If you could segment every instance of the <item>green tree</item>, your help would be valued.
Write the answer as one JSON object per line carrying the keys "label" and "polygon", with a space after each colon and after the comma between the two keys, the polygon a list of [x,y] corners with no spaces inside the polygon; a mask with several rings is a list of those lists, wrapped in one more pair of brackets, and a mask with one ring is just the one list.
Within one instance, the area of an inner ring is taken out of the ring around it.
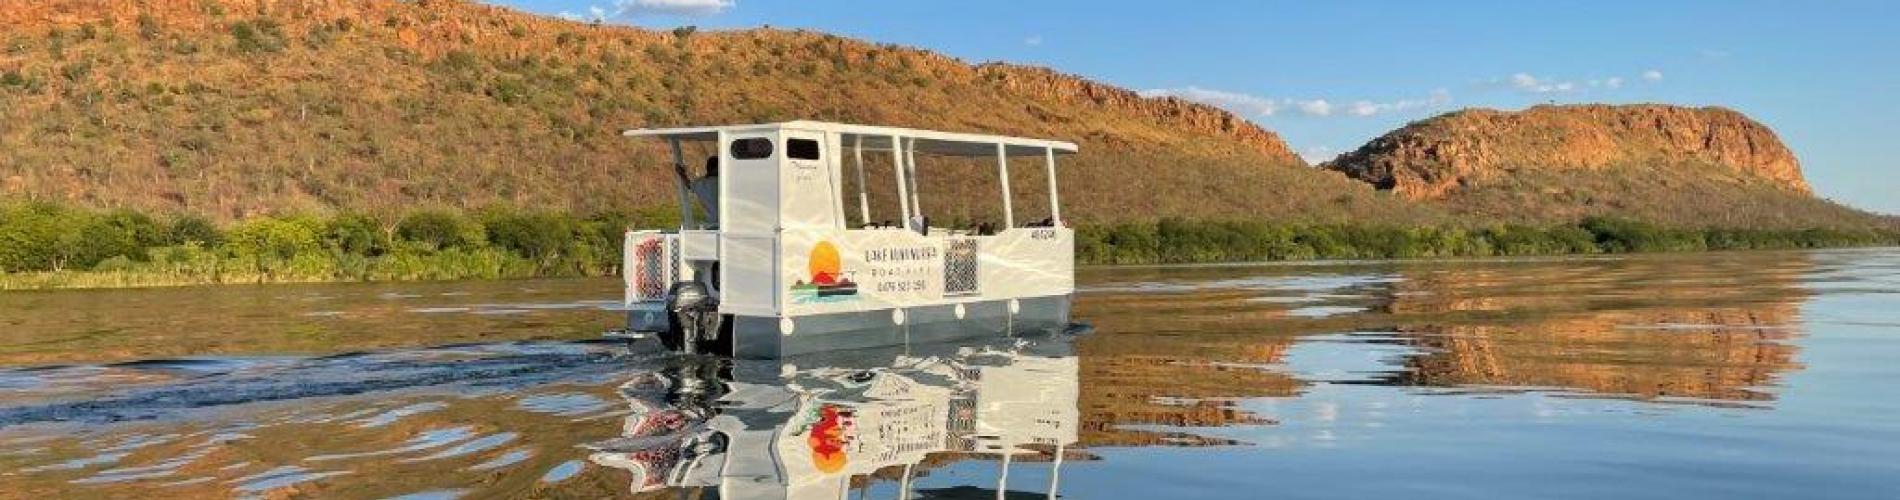
{"label": "green tree", "polygon": [[399,222],[396,228],[396,235],[400,240],[417,243],[432,251],[451,249],[477,249],[485,243],[484,230],[480,224],[449,211],[433,210],[424,210],[410,213]]}
{"label": "green tree", "polygon": [[335,216],[326,222],[322,235],[324,244],[329,248],[344,255],[372,257],[383,255],[389,251],[391,242],[380,221],[370,215],[358,213],[343,213]]}
{"label": "green tree", "polygon": [[166,228],[163,243],[170,246],[176,246],[194,243],[204,247],[214,247],[220,245],[223,241],[223,235],[219,228],[208,219],[198,215],[187,214],[174,217]]}
{"label": "green tree", "polygon": [[288,261],[300,255],[318,253],[322,248],[317,225],[308,221],[264,217],[245,221],[233,227],[227,232],[222,248],[227,255],[250,263],[257,272],[268,275]]}
{"label": "green tree", "polygon": [[572,219],[544,212],[527,213],[508,211],[493,211],[485,215],[484,220],[488,240],[492,245],[533,261],[542,266],[550,264],[576,243],[575,225]]}

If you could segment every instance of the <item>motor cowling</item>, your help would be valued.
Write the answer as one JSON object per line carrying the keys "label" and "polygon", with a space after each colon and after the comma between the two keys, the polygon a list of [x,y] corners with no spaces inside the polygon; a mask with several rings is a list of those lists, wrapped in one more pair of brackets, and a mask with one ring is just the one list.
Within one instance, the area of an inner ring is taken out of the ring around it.
{"label": "motor cowling", "polygon": [[697,310],[709,308],[716,308],[716,303],[704,284],[694,281],[675,283],[668,293],[667,309],[675,313],[687,310]]}
{"label": "motor cowling", "polygon": [[665,335],[661,335],[662,342],[672,351],[695,352],[707,345],[716,345],[721,341],[723,321],[718,311],[717,300],[703,283],[689,281],[674,284],[667,294],[666,309],[671,316],[669,328]]}

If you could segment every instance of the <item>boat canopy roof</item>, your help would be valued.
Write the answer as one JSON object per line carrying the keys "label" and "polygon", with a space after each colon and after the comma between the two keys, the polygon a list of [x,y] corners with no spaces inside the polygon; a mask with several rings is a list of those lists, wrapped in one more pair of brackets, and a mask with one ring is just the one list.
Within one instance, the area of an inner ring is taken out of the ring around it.
{"label": "boat canopy roof", "polygon": [[859,147],[868,151],[891,151],[893,136],[909,142],[916,151],[934,155],[968,157],[994,157],[997,153],[997,145],[1003,145],[1008,156],[1040,156],[1052,152],[1056,154],[1072,154],[1078,151],[1077,145],[1068,142],[982,134],[956,133],[904,128],[809,121],[801,120],[775,123],[739,125],[626,130],[621,134],[626,137],[652,137],[686,141],[714,141],[721,132],[731,133],[761,132],[784,129],[839,133],[843,148]]}

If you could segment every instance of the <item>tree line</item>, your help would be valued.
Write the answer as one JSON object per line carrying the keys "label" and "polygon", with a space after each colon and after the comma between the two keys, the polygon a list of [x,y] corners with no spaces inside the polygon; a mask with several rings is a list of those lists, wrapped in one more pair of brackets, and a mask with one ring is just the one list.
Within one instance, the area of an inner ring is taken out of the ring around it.
{"label": "tree line", "polygon": [[[623,231],[633,226],[660,227],[677,223],[663,211],[628,213],[608,211],[585,215],[507,208],[490,208],[468,212],[430,209],[412,211],[392,217],[350,212],[327,215],[258,216],[223,225],[193,214],[161,217],[124,209],[98,211],[36,202],[0,205],[0,274],[97,274],[142,275],[149,284],[297,281],[365,281],[443,279],[488,279],[551,276],[593,276],[617,274]],[[68,280],[51,285],[73,285]]]}
{"label": "tree line", "polygon": [[[391,216],[349,212],[326,215],[258,216],[223,225],[195,215],[160,217],[125,209],[90,210],[49,203],[29,202],[0,206],[0,288],[244,282],[432,280],[616,275],[619,271],[622,233],[630,227],[676,227],[677,215],[669,210],[580,214],[498,207],[471,211],[424,209]],[[1076,234],[1076,260],[1086,264],[1184,263],[1234,261],[1511,256],[1900,245],[1900,233],[1870,229],[1688,229],[1617,218],[1588,218],[1572,224],[1408,227],[1359,224],[1311,224],[1239,220],[1194,220],[1171,218],[1160,221],[1080,226]]]}
{"label": "tree line", "polygon": [[1386,259],[1451,257],[1516,256],[1729,250],[1786,249],[1900,245],[1900,232],[1867,229],[1813,229],[1673,228],[1636,220],[1592,216],[1575,223],[1544,226],[1509,225],[1412,227],[1347,224],[1307,224],[1260,221],[1207,221],[1169,218],[1154,222],[1085,226],[1076,229],[1076,253],[1078,262],[1096,264],[1136,264],[1331,259]]}

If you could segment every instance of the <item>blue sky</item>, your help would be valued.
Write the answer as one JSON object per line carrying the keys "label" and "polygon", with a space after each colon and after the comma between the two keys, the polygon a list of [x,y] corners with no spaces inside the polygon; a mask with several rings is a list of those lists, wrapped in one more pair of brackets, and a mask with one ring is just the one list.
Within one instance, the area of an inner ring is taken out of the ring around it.
{"label": "blue sky", "polygon": [[974,62],[997,60],[1036,64],[1150,93],[1170,93],[1222,105],[1274,130],[1310,159],[1324,159],[1413,120],[1464,107],[1520,108],[1543,102],[1652,102],[1733,107],[1775,128],[1796,152],[1818,194],[1864,208],[1900,214],[1900,91],[1900,2],[1687,1],[1375,2],[1207,1],[1203,2],[1023,1],[982,0],[891,2],[824,0],[491,0],[524,10],[656,27],[689,24],[711,29],[761,26],[814,29],[857,38],[933,49]]}

